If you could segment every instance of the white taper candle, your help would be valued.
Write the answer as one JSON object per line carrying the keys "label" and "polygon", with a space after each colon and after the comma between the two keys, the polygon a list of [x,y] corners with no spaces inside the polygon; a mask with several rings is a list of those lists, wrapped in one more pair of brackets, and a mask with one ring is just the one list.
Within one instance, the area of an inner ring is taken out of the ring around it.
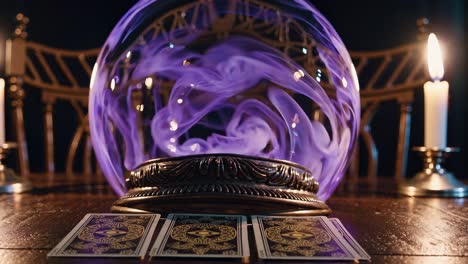
{"label": "white taper candle", "polygon": [[449,84],[445,81],[441,81],[444,74],[444,69],[442,55],[440,47],[436,35],[432,33],[428,37],[427,54],[428,67],[430,75],[433,80],[425,83],[424,87],[425,123],[424,127],[425,135],[425,146],[429,148],[445,148],[447,145],[447,135],[448,95]]}

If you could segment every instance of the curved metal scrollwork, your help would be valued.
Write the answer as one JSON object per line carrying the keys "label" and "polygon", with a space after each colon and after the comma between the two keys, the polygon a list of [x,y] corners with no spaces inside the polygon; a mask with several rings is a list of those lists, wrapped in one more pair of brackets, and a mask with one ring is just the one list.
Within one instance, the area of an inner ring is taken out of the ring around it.
{"label": "curved metal scrollwork", "polygon": [[318,190],[318,183],[307,169],[293,163],[228,154],[201,155],[175,158],[166,158],[153,160],[144,164],[131,172],[130,176],[127,180],[127,188],[131,190],[135,188],[155,187],[190,184],[196,183],[199,184],[222,182],[228,182],[242,184],[262,184],[267,186],[289,188],[300,191],[306,191],[316,193]]}
{"label": "curved metal scrollwork", "polygon": [[186,202],[190,201],[194,211],[201,212],[227,211],[233,213],[252,213],[260,211],[266,214],[272,213],[279,214],[327,214],[331,212],[326,204],[315,196],[319,188],[318,183],[307,169],[288,161],[274,160],[230,154],[206,154],[200,155],[157,159],[148,161],[132,171],[126,181],[128,192],[113,204],[112,210],[119,212],[175,212],[179,210],[187,211]]}

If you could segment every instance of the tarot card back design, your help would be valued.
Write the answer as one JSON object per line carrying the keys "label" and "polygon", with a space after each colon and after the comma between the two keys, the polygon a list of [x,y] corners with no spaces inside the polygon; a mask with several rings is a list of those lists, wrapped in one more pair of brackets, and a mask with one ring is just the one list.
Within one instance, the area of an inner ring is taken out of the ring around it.
{"label": "tarot card back design", "polygon": [[252,221],[259,257],[262,259],[306,259],[311,260],[315,259],[320,260],[354,260],[357,254],[341,237],[333,226],[326,217],[293,217],[271,216],[252,216]]}
{"label": "tarot card back design", "polygon": [[151,256],[170,257],[213,257],[236,258],[241,258],[249,255],[246,224],[246,219],[244,216],[232,215],[208,215],[186,214],[171,214],[168,217],[150,253]]}
{"label": "tarot card back design", "polygon": [[149,214],[87,214],[82,220],[48,255],[48,257],[143,257],[147,250],[150,242],[151,236],[161,215]]}

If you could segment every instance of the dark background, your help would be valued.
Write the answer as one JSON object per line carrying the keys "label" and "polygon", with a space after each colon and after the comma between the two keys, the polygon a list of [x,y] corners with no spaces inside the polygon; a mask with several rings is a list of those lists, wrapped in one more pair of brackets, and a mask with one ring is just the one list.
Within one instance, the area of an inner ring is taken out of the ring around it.
{"label": "dark background", "polygon": [[[431,20],[431,31],[435,32],[445,47],[445,78],[450,84],[450,97],[448,139],[448,146],[462,147],[462,153],[454,155],[449,161],[448,167],[455,172],[458,178],[468,178],[464,169],[468,163],[465,142],[466,90],[464,61],[466,46],[464,42],[464,0],[402,0],[382,1],[316,0],[312,3],[322,12],[335,27],[349,50],[375,50],[388,48],[415,41],[417,34],[416,20],[423,15]],[[24,12],[32,20],[28,27],[29,39],[46,45],[68,49],[86,49],[100,47],[113,27],[124,13],[137,1],[133,0],[85,0],[75,1],[53,0],[16,1],[12,0],[0,0],[0,44],[11,35],[14,17],[17,12]],[[389,104],[384,106],[375,118],[373,126],[381,157],[379,175],[392,175],[398,122],[398,109],[395,105]],[[43,169],[42,120],[40,115],[42,110],[38,102],[38,94],[31,92],[26,99],[26,112],[27,134],[30,152],[31,168],[35,170]],[[423,98],[422,87],[417,93],[414,107],[410,146],[423,146]],[[75,120],[66,104],[54,116],[56,128],[65,132],[70,129],[66,123]],[[410,152],[408,176],[420,168],[421,162],[415,153]],[[64,153],[57,150],[56,155],[59,169],[63,169]],[[0,46],[0,76],[3,75],[4,49]],[[13,139],[11,122],[7,115],[7,137]],[[55,143],[68,145],[70,138],[60,136]]]}

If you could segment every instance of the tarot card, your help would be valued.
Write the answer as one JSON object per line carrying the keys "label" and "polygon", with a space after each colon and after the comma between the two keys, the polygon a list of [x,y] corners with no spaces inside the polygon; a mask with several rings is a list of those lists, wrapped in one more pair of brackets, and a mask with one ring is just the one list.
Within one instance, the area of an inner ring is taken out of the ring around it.
{"label": "tarot card", "polygon": [[346,242],[327,218],[319,216],[311,217],[259,216],[252,216],[252,221],[259,259],[276,259],[329,260],[354,260],[359,256],[351,246]]}
{"label": "tarot card", "polygon": [[73,229],[53,250],[48,253],[47,257],[144,257],[149,246],[150,241],[160,216],[155,214],[87,214]]}
{"label": "tarot card", "polygon": [[249,250],[247,232],[247,220],[245,216],[235,215],[190,214],[169,214],[163,227],[157,238],[153,247],[150,252],[150,256],[167,257],[184,257],[225,258],[244,258],[249,256]]}
{"label": "tarot card", "polygon": [[329,218],[330,222],[335,226],[340,234],[351,246],[359,255],[359,259],[362,260],[369,260],[372,258],[371,257],[357,242],[351,235],[344,226],[338,218]]}

